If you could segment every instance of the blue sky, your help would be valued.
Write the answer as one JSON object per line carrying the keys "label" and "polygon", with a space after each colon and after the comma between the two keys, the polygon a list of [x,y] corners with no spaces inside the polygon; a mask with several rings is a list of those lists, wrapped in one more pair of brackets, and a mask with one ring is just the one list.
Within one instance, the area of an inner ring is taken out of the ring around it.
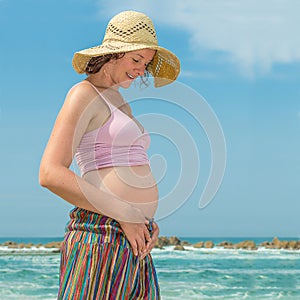
{"label": "blue sky", "polygon": [[[212,202],[203,209],[198,209],[198,202],[208,177],[211,163],[209,144],[203,129],[188,115],[177,109],[172,110],[159,104],[153,108],[153,104],[143,101],[133,107],[138,114],[148,114],[152,109],[155,113],[167,114],[176,119],[189,132],[199,151],[200,169],[198,184],[187,201],[170,215],[159,221],[162,235],[195,236],[283,236],[300,237],[300,182],[300,67],[299,2],[290,0],[284,1],[267,0],[263,1],[194,1],[190,0],[142,1],[73,1],[0,0],[0,70],[0,82],[1,180],[0,201],[1,219],[0,236],[62,236],[70,205],[39,186],[38,181],[39,162],[57,114],[70,87],[84,78],[73,71],[71,61],[74,51],[100,44],[107,23],[112,16],[121,11],[132,9],[145,12],[154,20],[160,44],[176,53],[181,60],[182,70],[178,83],[202,96],[209,104],[222,126],[227,149],[227,161],[225,173],[221,186]],[[165,179],[160,181],[159,186],[162,195],[168,192],[176,182],[179,155],[167,141],[154,136],[150,156],[157,153],[165,160],[166,172]]]}

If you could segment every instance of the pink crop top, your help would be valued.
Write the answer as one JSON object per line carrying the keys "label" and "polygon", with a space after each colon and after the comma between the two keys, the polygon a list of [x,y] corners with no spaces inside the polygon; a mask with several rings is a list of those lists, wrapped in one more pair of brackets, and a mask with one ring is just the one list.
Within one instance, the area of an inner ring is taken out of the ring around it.
{"label": "pink crop top", "polygon": [[82,138],[75,154],[75,158],[82,175],[92,170],[96,170],[102,168],[116,166],[133,166],[149,164],[148,156],[146,152],[150,144],[150,135],[146,132],[142,133],[140,128],[134,120],[106,100],[92,84],[91,85],[108,105],[111,114],[107,122],[101,127],[85,133]]}

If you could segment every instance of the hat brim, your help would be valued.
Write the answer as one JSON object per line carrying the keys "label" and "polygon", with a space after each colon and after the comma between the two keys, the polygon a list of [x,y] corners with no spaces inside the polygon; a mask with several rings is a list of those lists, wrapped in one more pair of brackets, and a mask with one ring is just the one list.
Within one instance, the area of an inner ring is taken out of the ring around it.
{"label": "hat brim", "polygon": [[94,47],[82,50],[75,53],[73,57],[72,64],[75,71],[81,74],[86,72],[86,68],[89,62],[92,57],[100,56],[108,54],[128,52],[137,50],[148,49],[152,49],[157,51],[153,59],[149,64],[147,69],[154,78],[154,83],[155,87],[163,86],[168,84],[175,80],[178,76],[180,71],[180,62],[176,55],[170,51],[162,47],[156,45],[127,43],[117,41],[113,41],[113,43],[107,43]]}

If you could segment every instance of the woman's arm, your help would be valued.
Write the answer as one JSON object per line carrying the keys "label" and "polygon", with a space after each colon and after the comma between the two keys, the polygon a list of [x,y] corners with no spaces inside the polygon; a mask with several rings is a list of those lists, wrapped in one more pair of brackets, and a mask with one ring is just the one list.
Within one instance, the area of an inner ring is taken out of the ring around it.
{"label": "woman's arm", "polygon": [[146,219],[140,210],[113,195],[99,189],[89,183],[69,169],[71,163],[76,149],[80,141],[82,136],[95,116],[101,104],[94,91],[89,85],[79,84],[71,89],[67,96],[62,108],[58,115],[52,132],[41,161],[39,177],[40,184],[73,205],[98,213],[100,213],[121,221],[136,223],[145,223]]}

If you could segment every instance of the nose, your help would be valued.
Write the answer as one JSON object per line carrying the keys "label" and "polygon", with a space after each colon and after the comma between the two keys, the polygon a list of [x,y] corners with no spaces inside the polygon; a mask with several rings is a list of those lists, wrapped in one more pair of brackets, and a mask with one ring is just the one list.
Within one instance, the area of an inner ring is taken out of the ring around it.
{"label": "nose", "polygon": [[142,64],[137,67],[136,68],[136,72],[137,76],[144,76],[145,72],[147,66],[144,64]]}

